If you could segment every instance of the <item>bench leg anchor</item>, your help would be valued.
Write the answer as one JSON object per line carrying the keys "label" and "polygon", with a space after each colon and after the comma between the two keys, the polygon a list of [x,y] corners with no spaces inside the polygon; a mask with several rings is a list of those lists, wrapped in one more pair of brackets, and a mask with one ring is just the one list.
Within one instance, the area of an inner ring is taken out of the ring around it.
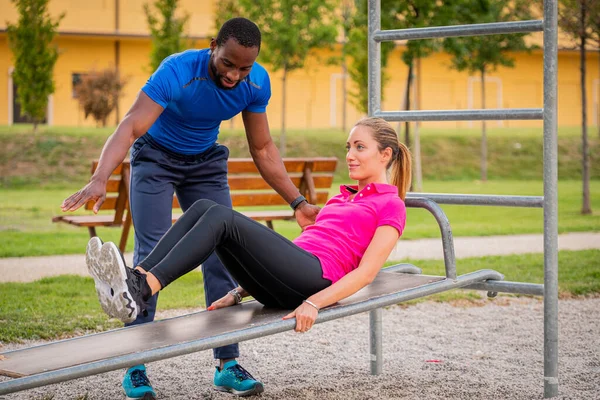
{"label": "bench leg anchor", "polygon": [[370,326],[370,359],[371,375],[379,375],[382,371],[382,309],[378,308],[369,312]]}

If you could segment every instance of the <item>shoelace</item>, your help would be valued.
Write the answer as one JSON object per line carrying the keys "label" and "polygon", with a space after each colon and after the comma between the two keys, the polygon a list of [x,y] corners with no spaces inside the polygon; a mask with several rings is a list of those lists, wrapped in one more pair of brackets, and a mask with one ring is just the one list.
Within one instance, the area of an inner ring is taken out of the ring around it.
{"label": "shoelace", "polygon": [[233,372],[237,379],[241,381],[243,381],[247,379],[255,380],[255,378],[246,370],[241,366],[241,365],[237,364],[227,369],[229,369]]}
{"label": "shoelace", "polygon": [[132,382],[134,387],[146,386],[150,386],[150,382],[144,370],[137,369],[133,371],[132,371],[130,375],[131,379]]}

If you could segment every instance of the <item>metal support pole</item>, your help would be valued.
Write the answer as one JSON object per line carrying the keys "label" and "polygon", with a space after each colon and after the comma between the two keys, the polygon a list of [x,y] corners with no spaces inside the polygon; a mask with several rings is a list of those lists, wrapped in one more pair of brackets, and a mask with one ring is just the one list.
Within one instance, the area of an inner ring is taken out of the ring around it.
{"label": "metal support pole", "polygon": [[375,41],[374,37],[375,33],[380,31],[381,25],[381,7],[380,0],[369,0],[368,3],[369,10],[368,15],[368,67],[368,115],[371,116],[380,111],[381,107],[381,46],[380,42]]}
{"label": "metal support pole", "polygon": [[558,395],[558,210],[557,201],[558,195],[557,174],[557,70],[558,66],[557,55],[557,0],[545,0],[544,11],[544,143],[543,147],[544,159],[544,322],[544,398],[550,398]]}
{"label": "metal support pole", "polygon": [[383,313],[380,307],[369,312],[370,328],[370,357],[371,375],[377,375],[381,374],[383,361],[382,356],[382,317]]}
{"label": "metal support pole", "polygon": [[[381,107],[381,44],[374,39],[375,33],[379,32],[381,27],[381,5],[380,0],[368,0],[368,7],[368,68],[368,115],[371,116],[380,111]],[[379,308],[370,311],[370,358],[371,374],[376,375],[380,374],[382,370],[382,310]]]}

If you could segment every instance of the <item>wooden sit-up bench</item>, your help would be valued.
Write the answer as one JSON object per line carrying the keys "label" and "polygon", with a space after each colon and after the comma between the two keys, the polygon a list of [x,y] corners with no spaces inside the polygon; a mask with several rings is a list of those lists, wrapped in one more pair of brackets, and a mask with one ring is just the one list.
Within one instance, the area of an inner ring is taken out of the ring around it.
{"label": "wooden sit-up bench", "polygon": [[[231,191],[233,207],[244,207],[261,208],[261,210],[251,209],[244,209],[243,213],[254,220],[266,222],[267,226],[273,229],[273,220],[293,220],[294,216],[286,201],[269,186],[260,175],[252,159],[248,158],[233,158],[228,161],[228,181]],[[107,184],[107,197],[100,210],[111,210],[111,214],[83,215],[65,214],[53,217],[52,222],[62,222],[77,226],[87,227],[91,238],[96,235],[96,227],[122,227],[119,249],[124,252],[132,222],[129,207],[130,162],[125,161],[115,169]],[[327,200],[337,164],[336,157],[316,157],[312,158],[284,158],[284,164],[289,176],[300,192],[313,204],[324,204]],[[173,209],[181,208],[175,195],[173,202]],[[181,216],[181,211],[173,213],[173,223]],[[92,210],[94,203],[89,201],[85,206],[85,210]],[[93,161],[92,166],[92,174],[97,169],[98,161]]]}

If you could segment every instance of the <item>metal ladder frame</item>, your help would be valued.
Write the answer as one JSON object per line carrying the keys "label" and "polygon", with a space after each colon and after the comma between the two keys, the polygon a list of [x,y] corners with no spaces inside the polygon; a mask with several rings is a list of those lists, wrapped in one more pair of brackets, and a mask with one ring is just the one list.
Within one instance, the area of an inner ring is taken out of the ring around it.
{"label": "metal ladder frame", "polygon": [[[381,30],[381,0],[368,0],[368,53],[369,67],[368,90],[368,115],[392,121],[448,121],[471,120],[523,120],[538,119],[543,120],[543,172],[544,197],[524,199],[514,196],[475,196],[435,194],[422,196],[433,198],[440,203],[474,205],[506,205],[521,206],[528,202],[537,203],[544,208],[544,283],[543,287],[544,303],[544,398],[558,396],[558,244],[557,129],[557,0],[545,0],[543,20],[507,22],[394,30]],[[544,71],[543,85],[544,100],[542,109],[431,110],[405,111],[381,111],[381,42],[386,41],[498,34],[522,33],[543,31]],[[381,371],[381,310],[372,310],[371,315],[371,371],[375,375]],[[453,248],[451,257],[445,253],[447,275],[450,262],[454,263]],[[452,238],[441,238],[446,241]]]}

